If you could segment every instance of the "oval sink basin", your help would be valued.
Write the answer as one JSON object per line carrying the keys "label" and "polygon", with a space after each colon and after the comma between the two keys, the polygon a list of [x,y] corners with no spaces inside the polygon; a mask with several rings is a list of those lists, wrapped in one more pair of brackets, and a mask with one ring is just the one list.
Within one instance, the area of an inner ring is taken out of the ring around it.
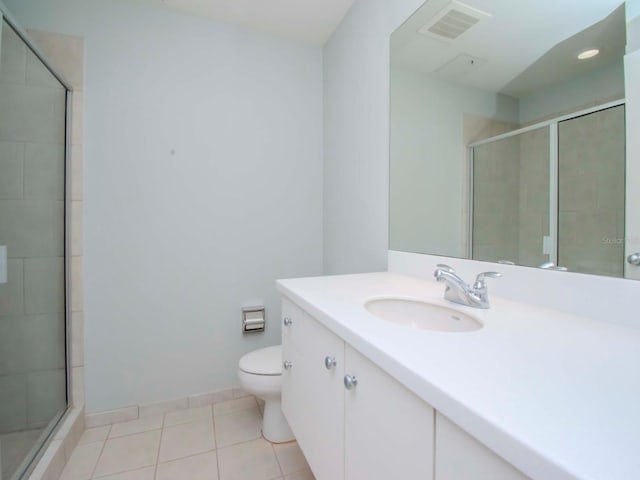
{"label": "oval sink basin", "polygon": [[376,299],[365,302],[365,308],[371,313],[381,319],[400,325],[422,329],[446,332],[467,332],[481,329],[483,325],[473,317],[454,309],[439,305],[418,301],[402,299]]}

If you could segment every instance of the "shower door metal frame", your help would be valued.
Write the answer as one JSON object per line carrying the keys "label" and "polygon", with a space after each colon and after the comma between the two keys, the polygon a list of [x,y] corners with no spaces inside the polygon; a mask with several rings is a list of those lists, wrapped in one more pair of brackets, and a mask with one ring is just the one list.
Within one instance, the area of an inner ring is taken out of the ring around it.
{"label": "shower door metal frame", "polygon": [[66,78],[55,66],[50,63],[37,45],[29,39],[28,35],[24,29],[20,26],[1,0],[0,1],[0,15],[14,30],[22,40],[32,51],[58,81],[64,86],[67,91],[73,91],[73,88],[71,84]]}
{"label": "shower door metal frame", "polygon": [[549,235],[552,246],[549,253],[550,261],[556,265],[558,261],[558,242],[557,238],[559,229],[559,140],[558,132],[559,124],[562,122],[623,105],[627,102],[623,99],[609,102],[527,126],[525,127],[469,144],[467,148],[468,170],[469,211],[468,220],[468,257],[473,260],[473,215],[474,199],[473,195],[474,167],[474,148],[533,131],[545,128],[549,129],[549,187],[550,213]]}
{"label": "shower door metal frame", "polygon": [[72,102],[74,90],[71,84],[61,72],[53,65],[49,61],[36,44],[30,40],[28,35],[11,14],[4,3],[0,0],[0,35],[5,21],[31,51],[65,89],[65,121],[64,184],[64,291],[65,298],[64,321],[66,400],[66,408],[54,415],[39,437],[38,442],[33,446],[29,457],[25,458],[14,474],[20,472],[22,478],[28,478],[43,455],[52,439],[55,431],[72,406],[71,393],[70,323],[71,293],[71,254],[70,243],[71,229],[70,225],[71,213],[71,148],[72,140],[71,136],[72,116]]}

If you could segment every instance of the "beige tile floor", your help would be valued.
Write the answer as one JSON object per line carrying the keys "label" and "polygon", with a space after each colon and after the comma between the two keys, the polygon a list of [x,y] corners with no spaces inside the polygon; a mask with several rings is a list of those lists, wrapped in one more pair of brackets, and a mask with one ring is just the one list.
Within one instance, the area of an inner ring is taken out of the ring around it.
{"label": "beige tile floor", "polygon": [[315,480],[296,442],[281,444],[271,444],[261,437],[262,413],[254,397],[245,397],[214,405],[172,412],[162,415],[146,417],[133,421],[89,429],[85,431],[62,474],[61,480],[88,480],[92,479],[111,480]]}

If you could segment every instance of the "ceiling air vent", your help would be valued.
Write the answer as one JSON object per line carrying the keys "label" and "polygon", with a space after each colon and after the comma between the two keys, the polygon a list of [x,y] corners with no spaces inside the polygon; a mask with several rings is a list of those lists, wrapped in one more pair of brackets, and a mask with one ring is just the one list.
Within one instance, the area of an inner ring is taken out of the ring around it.
{"label": "ceiling air vent", "polygon": [[452,41],[456,39],[461,35],[483,19],[491,17],[491,15],[455,0],[451,2],[432,19],[419,30],[421,34],[431,35],[443,40]]}

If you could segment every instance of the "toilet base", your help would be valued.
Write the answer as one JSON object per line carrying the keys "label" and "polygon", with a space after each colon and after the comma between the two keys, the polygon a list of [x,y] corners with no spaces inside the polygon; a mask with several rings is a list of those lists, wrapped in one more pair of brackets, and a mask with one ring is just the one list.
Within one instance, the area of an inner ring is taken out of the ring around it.
{"label": "toilet base", "polygon": [[265,439],[272,443],[284,443],[296,440],[281,409],[281,405],[280,401],[265,401],[263,420],[262,433]]}

